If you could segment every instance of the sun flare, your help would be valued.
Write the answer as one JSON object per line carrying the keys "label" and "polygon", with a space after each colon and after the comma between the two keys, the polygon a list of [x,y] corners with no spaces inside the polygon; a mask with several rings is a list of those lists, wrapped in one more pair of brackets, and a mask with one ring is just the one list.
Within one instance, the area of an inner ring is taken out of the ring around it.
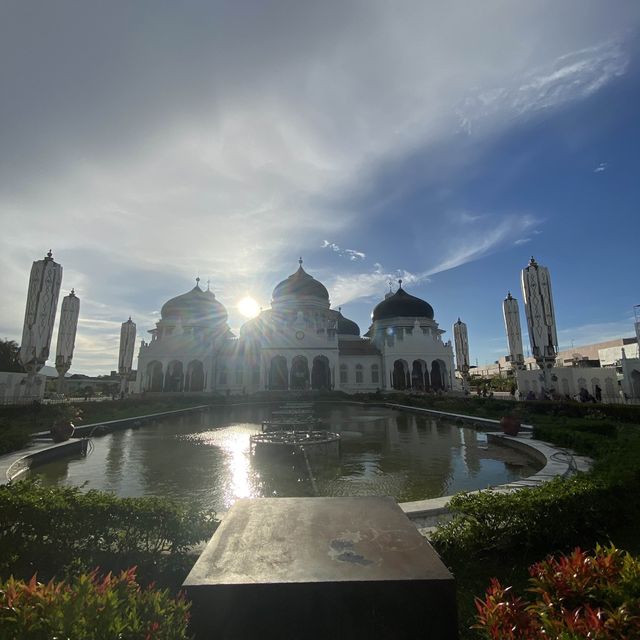
{"label": "sun flare", "polygon": [[241,315],[247,318],[253,318],[257,316],[260,312],[260,307],[256,300],[249,296],[246,296],[238,302],[237,308]]}

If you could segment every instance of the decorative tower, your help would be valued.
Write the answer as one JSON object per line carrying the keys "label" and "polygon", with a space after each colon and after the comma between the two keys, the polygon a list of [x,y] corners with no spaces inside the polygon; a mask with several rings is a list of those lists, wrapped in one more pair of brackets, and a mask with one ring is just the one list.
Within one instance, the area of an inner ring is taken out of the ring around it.
{"label": "decorative tower", "polygon": [[453,331],[455,347],[457,370],[461,373],[463,382],[463,388],[466,388],[469,372],[469,349],[467,325],[458,318],[458,320],[453,326]]}
{"label": "decorative tower", "polygon": [[121,328],[118,367],[118,371],[121,381],[121,396],[126,392],[126,383],[131,373],[136,337],[136,325],[129,316],[128,321],[122,323]]}
{"label": "decorative tower", "polygon": [[509,353],[508,359],[514,371],[524,369],[524,356],[518,300],[509,293],[503,302],[503,312],[506,332],[508,341]]}
{"label": "decorative tower", "polygon": [[58,393],[62,394],[64,390],[64,376],[71,366],[75,343],[80,305],[80,301],[72,288],[69,295],[65,296],[62,301],[57,343],[55,364],[58,375]]}
{"label": "decorative tower", "polygon": [[522,270],[521,279],[524,302],[532,354],[543,373],[544,390],[550,390],[549,371],[555,364],[558,343],[550,277],[548,269],[538,264],[532,256],[528,266]]}
{"label": "decorative tower", "polygon": [[27,372],[27,397],[32,395],[35,374],[39,372],[48,359],[62,277],[62,266],[53,261],[51,249],[43,260],[33,262],[30,276],[21,345],[19,355],[19,360]]}

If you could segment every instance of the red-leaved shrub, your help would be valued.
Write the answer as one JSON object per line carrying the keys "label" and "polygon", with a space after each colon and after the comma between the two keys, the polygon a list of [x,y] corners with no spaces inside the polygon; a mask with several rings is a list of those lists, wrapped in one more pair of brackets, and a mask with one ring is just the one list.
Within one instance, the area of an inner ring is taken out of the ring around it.
{"label": "red-leaved shrub", "polygon": [[174,599],[166,592],[151,587],[143,589],[137,584],[134,567],[116,576],[109,574],[104,577],[98,577],[97,572],[79,575],[70,582],[59,582],[39,583],[35,576],[27,582],[11,578],[0,582],[0,640],[22,638],[33,640],[49,640],[53,638],[71,638],[101,640],[112,640],[116,638],[131,640],[183,640],[187,638],[188,604],[180,597]]}
{"label": "red-leaved shrub", "polygon": [[627,553],[613,547],[598,547],[592,556],[577,548],[569,556],[550,557],[530,567],[530,591],[536,599],[529,601],[513,593],[510,587],[504,588],[497,579],[492,579],[484,599],[476,599],[477,624],[473,626],[491,640],[547,640],[554,638],[604,640],[640,638],[640,562]]}

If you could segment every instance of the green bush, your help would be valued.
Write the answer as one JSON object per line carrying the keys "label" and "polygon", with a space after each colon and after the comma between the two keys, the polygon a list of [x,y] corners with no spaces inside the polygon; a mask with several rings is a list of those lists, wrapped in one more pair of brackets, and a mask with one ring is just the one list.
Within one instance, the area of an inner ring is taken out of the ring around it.
{"label": "green bush", "polygon": [[47,584],[37,583],[35,575],[28,583],[10,578],[5,582],[0,582],[0,640],[27,638],[31,640],[49,640],[53,638],[65,638],[103,640],[123,639],[130,640],[183,640],[187,638],[188,605],[182,597],[172,599],[166,591],[160,591],[153,588],[141,589],[135,578],[135,569],[131,569],[116,576],[109,575],[100,579],[95,572],[77,576],[68,583],[51,581]]}
{"label": "green bush", "polygon": [[540,550],[571,547],[577,541],[594,540],[609,527],[626,520],[625,499],[629,499],[622,488],[592,476],[580,475],[569,479],[558,478],[534,488],[524,488],[516,492],[501,492],[490,490],[454,496],[450,503],[453,519],[439,527],[432,536],[432,541],[438,552],[449,562],[461,555],[468,558],[489,553]]}
{"label": "green bush", "polygon": [[217,525],[214,514],[190,505],[186,506],[175,501],[153,497],[135,498],[120,498],[108,493],[92,490],[84,493],[75,487],[45,487],[35,481],[24,481],[0,488],[0,575],[30,576],[36,571],[45,578],[64,575],[80,568],[88,569],[98,566],[112,571],[135,565],[139,566],[141,575],[156,577],[158,572],[178,570],[189,547],[209,538]]}
{"label": "green bush", "polygon": [[609,640],[640,637],[640,561],[612,546],[605,548],[597,546],[595,554],[589,555],[577,547],[569,556],[551,557],[530,567],[530,592],[536,595],[532,603],[514,593],[510,588],[505,588],[494,578],[483,599],[476,598],[477,622],[475,626],[487,640],[545,640],[551,638],[566,639],[591,638],[595,640]]}
{"label": "green bush", "polygon": [[29,433],[21,429],[17,428],[8,427],[4,424],[0,422],[0,455],[1,455],[25,448],[31,442],[31,437]]}

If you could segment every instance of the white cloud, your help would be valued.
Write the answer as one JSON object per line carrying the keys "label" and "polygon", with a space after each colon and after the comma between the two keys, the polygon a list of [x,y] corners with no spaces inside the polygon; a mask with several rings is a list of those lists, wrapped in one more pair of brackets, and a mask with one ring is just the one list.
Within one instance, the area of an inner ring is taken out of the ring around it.
{"label": "white cloud", "polygon": [[605,162],[601,162],[593,171],[594,173],[598,173],[603,172],[607,169],[607,163]]}
{"label": "white cloud", "polygon": [[352,249],[343,249],[335,243],[324,240],[321,246],[323,248],[327,248],[341,256],[347,257],[351,261],[357,261],[366,259],[366,253]]}

